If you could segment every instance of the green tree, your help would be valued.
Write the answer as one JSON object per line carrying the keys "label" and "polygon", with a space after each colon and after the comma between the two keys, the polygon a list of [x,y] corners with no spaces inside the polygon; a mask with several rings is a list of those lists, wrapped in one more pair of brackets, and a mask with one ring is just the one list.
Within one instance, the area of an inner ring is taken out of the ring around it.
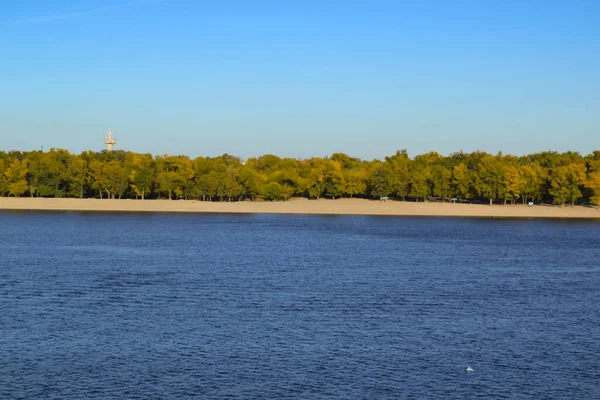
{"label": "green tree", "polygon": [[430,194],[430,189],[428,185],[429,172],[427,167],[420,163],[415,163],[411,171],[410,177],[411,189],[409,195],[415,198],[418,203],[420,197],[425,201]]}
{"label": "green tree", "polygon": [[172,200],[173,193],[181,184],[181,178],[176,172],[172,171],[163,171],[158,174],[157,178],[157,182],[159,191],[168,195],[168,199]]}
{"label": "green tree", "polygon": [[408,153],[404,150],[399,150],[394,156],[386,157],[386,163],[389,163],[390,167],[390,172],[392,175],[392,189],[394,193],[404,201],[405,201],[410,192],[410,173],[411,165]]}
{"label": "green tree", "polygon": [[393,193],[393,176],[391,172],[391,168],[389,164],[385,163],[381,163],[375,170],[371,178],[370,186],[372,195],[377,197],[380,199],[384,197],[388,196]]}
{"label": "green tree", "polygon": [[240,186],[241,195],[245,198],[250,198],[253,202],[256,197],[263,195],[263,188],[266,177],[244,166],[240,171],[238,178]]}
{"label": "green tree", "polygon": [[91,188],[95,191],[97,191],[101,200],[103,197],[103,189],[105,185],[105,180],[103,176],[103,169],[104,165],[101,161],[97,160],[90,161],[89,168],[88,183]]}
{"label": "green tree", "polygon": [[121,198],[129,186],[128,175],[124,167],[117,161],[111,161],[104,166],[102,171],[104,182],[104,189],[107,194],[107,198],[111,198],[113,199],[116,197]]}
{"label": "green tree", "polygon": [[69,159],[68,170],[69,194],[76,197],[83,198],[85,190],[89,177],[88,178],[89,170],[88,164],[85,159],[74,156]]}
{"label": "green tree", "polygon": [[41,158],[42,166],[45,172],[44,178],[39,187],[40,195],[44,196],[63,197],[68,191],[68,164],[72,156],[68,151],[60,149],[51,149],[48,153],[43,153]]}
{"label": "green tree", "polygon": [[433,192],[434,196],[441,197],[443,202],[451,193],[452,172],[443,166],[439,164],[433,166],[431,170],[431,175],[433,183]]}
{"label": "green tree", "polygon": [[137,196],[144,200],[147,193],[151,193],[153,189],[155,178],[155,169],[153,163],[152,156],[148,153],[143,155],[135,155],[133,161],[129,178],[130,178],[132,188]]}
{"label": "green tree", "polygon": [[264,191],[264,198],[267,200],[279,200],[283,198],[284,194],[284,189],[279,183],[275,182],[270,182],[265,186]]}
{"label": "green tree", "polygon": [[456,195],[462,199],[469,199],[472,197],[472,193],[473,181],[471,173],[465,163],[460,163],[453,168],[453,176],[452,181]]}
{"label": "green tree", "polygon": [[586,167],[582,164],[576,163],[572,163],[568,165],[555,168],[552,175],[550,193],[554,198],[554,203],[563,205],[570,201],[572,207],[577,200],[581,198],[582,194],[580,188],[586,181]]}

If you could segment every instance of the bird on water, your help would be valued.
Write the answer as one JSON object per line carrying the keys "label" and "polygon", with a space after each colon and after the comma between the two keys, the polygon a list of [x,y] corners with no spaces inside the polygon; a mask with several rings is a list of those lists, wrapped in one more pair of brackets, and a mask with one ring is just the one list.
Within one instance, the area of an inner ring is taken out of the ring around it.
{"label": "bird on water", "polygon": [[469,365],[466,369],[467,372],[471,372],[474,371]]}

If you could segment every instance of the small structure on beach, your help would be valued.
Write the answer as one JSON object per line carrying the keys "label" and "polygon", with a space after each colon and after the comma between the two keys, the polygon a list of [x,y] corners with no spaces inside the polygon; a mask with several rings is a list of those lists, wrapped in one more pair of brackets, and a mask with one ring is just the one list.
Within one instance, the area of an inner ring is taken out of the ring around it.
{"label": "small structure on beach", "polygon": [[104,142],[107,146],[107,151],[110,152],[113,150],[114,143],[115,145],[116,143],[116,137],[115,139],[113,135],[114,133],[115,132],[110,129],[109,128],[107,135],[108,135]]}

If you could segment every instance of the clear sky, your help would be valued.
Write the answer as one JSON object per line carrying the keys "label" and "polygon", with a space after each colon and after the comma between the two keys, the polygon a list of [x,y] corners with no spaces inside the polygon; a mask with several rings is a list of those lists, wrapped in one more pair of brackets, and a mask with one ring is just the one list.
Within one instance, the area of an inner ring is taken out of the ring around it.
{"label": "clear sky", "polygon": [[520,1],[506,0],[320,1],[83,0],[1,0],[0,5],[0,150],[60,147],[75,152],[102,149],[106,128],[115,129],[118,148],[139,152],[214,156],[227,153],[246,158],[267,153],[296,157],[322,156],[341,151],[364,159],[381,158],[405,147],[413,155],[433,150],[443,153],[479,150],[520,154],[548,150],[589,152],[600,148],[600,0]]}

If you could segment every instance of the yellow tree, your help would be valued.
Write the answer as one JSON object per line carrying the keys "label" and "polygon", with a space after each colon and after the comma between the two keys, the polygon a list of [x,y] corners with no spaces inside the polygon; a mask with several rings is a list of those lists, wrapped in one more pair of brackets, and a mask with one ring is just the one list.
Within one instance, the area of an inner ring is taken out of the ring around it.
{"label": "yellow tree", "polygon": [[326,181],[325,171],[327,168],[327,161],[321,158],[313,158],[309,160],[309,173],[307,177],[308,195],[313,198],[319,199],[323,194],[327,185],[327,179]]}
{"label": "yellow tree", "polygon": [[27,192],[29,186],[26,178],[28,173],[27,164],[27,160],[22,160],[14,159],[3,173],[7,179],[8,183],[8,194],[17,197],[22,195]]}
{"label": "yellow tree", "polygon": [[524,180],[523,195],[522,197],[525,204],[530,200],[534,201],[541,198],[545,190],[545,185],[548,174],[547,170],[538,164],[532,163],[532,164],[520,166],[520,173]]}
{"label": "yellow tree", "polygon": [[366,184],[367,180],[366,171],[359,169],[353,169],[351,170],[344,170],[344,185],[343,192],[351,198],[355,195],[361,195],[365,194],[367,186]]}
{"label": "yellow tree", "polygon": [[516,200],[521,197],[526,185],[526,181],[518,167],[510,165],[504,168],[504,183],[505,205],[507,198],[510,198],[512,204],[515,204]]}
{"label": "yellow tree", "polygon": [[0,196],[5,196],[8,192],[8,181],[5,175],[4,174],[5,168],[5,164],[4,160],[0,158]]}
{"label": "yellow tree", "polygon": [[589,178],[586,183],[586,187],[591,190],[593,194],[590,198],[591,203],[600,207],[600,172],[593,172],[589,174]]}
{"label": "yellow tree", "polygon": [[489,155],[485,155],[478,163],[474,176],[475,189],[477,190],[478,194],[488,199],[491,206],[494,200],[502,194],[503,188],[503,184],[504,166],[500,157],[496,157]]}

